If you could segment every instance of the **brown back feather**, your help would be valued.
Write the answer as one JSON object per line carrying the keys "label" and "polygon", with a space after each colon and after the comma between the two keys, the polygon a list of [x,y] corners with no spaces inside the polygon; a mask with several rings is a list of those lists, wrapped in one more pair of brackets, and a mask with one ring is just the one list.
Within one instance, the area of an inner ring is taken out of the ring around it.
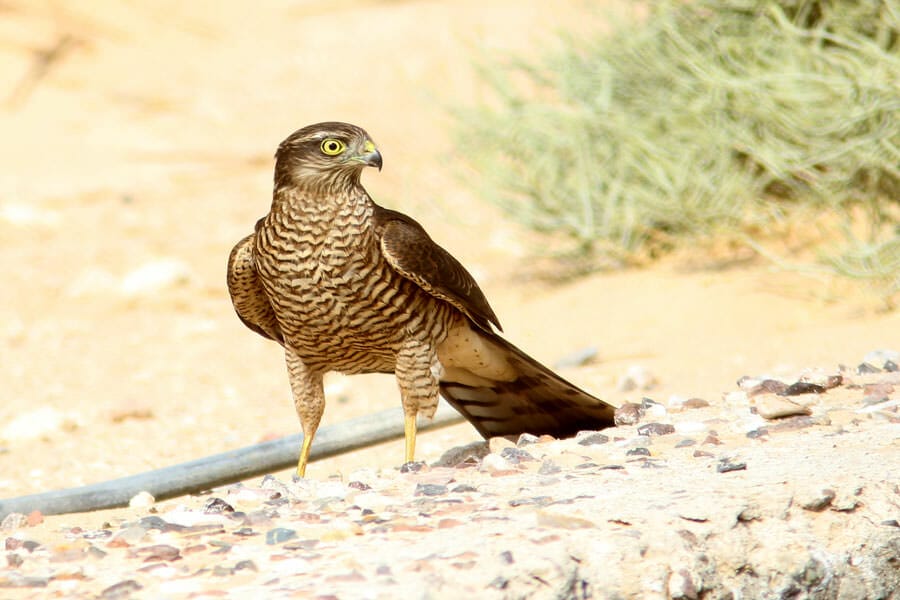
{"label": "brown back feather", "polygon": [[499,321],[472,275],[448,252],[434,242],[420,224],[406,215],[376,205],[373,216],[383,255],[391,266],[400,274],[418,285],[428,293],[455,306],[484,331],[491,331],[491,325],[502,331]]}

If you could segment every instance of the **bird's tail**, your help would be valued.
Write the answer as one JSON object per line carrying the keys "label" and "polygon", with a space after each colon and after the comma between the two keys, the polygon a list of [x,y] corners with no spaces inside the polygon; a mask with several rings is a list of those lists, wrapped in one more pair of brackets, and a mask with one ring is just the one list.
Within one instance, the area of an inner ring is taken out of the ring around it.
{"label": "bird's tail", "polygon": [[503,377],[473,377],[470,372],[462,372],[458,369],[448,369],[440,383],[441,395],[485,437],[518,435],[524,433],[537,435],[548,434],[558,438],[569,437],[582,430],[594,430],[613,426],[615,407],[591,395],[570,383],[496,334],[480,330],[476,332],[493,356],[502,357],[509,367]]}

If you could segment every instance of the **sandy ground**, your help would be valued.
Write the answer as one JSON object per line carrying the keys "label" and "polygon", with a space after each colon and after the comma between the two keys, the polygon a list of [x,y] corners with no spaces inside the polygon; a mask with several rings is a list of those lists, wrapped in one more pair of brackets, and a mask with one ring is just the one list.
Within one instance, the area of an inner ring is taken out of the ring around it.
{"label": "sandy ground", "polygon": [[[227,251],[268,208],[274,147],[293,130],[319,120],[346,120],[366,127],[385,155],[385,169],[363,176],[369,191],[381,203],[412,214],[477,276],[512,341],[548,363],[587,347],[597,347],[597,362],[561,372],[615,404],[645,395],[663,399],[673,394],[717,399],[739,376],[858,361],[871,349],[900,346],[900,313],[879,313],[857,295],[829,300],[817,281],[754,264],[725,269],[685,268],[683,263],[595,276],[555,288],[527,278],[532,238],[473,194],[452,145],[449,109],[483,97],[471,67],[476,57],[518,52],[536,55],[554,46],[556,32],[577,30],[603,22],[584,2],[434,0],[272,3],[250,13],[241,2],[8,2],[0,5],[0,128],[3,167],[0,171],[0,382],[0,498],[87,483],[171,464],[298,431],[279,347],[246,330],[234,315],[223,283]],[[393,381],[384,377],[331,378],[325,424],[399,404]],[[358,466],[389,467],[402,461],[400,443],[311,465],[309,476],[320,478]],[[464,425],[422,436],[419,456],[432,460],[450,446],[477,439],[474,430]],[[631,365],[640,365],[658,379],[652,390],[618,391],[617,382]]]}

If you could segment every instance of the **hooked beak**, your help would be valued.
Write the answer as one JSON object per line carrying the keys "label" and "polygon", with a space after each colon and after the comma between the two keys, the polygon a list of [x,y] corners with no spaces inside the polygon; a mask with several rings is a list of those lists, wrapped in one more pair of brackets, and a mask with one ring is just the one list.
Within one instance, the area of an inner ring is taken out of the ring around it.
{"label": "hooked beak", "polygon": [[369,140],[367,140],[364,147],[365,152],[359,156],[359,160],[368,166],[377,167],[379,171],[382,169],[382,156],[375,146],[373,142]]}

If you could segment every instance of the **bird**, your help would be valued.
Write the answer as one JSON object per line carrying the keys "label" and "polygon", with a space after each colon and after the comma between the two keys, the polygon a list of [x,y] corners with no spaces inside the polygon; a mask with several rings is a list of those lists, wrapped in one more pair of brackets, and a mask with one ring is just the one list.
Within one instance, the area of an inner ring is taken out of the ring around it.
{"label": "bird", "polygon": [[383,168],[383,157],[368,133],[358,126],[340,122],[324,122],[303,127],[285,138],[275,153],[273,196],[270,210],[230,252],[227,268],[227,285],[236,314],[249,329],[283,346],[291,391],[303,434],[296,474],[304,478],[310,449],[325,408],[324,374],[395,373],[403,409],[406,463],[414,462],[417,415],[434,416],[440,394],[485,437],[547,434],[560,438],[613,425],[615,407],[578,388],[503,338],[499,320],[472,275],[413,218],[375,203],[359,180],[365,167]]}

